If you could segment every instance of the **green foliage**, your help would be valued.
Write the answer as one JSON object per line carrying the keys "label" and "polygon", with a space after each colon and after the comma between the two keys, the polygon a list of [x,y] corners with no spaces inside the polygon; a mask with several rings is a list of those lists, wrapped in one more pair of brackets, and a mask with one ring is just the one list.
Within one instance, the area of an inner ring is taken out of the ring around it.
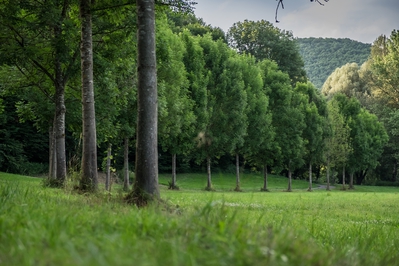
{"label": "green foliage", "polygon": [[225,34],[222,29],[216,27],[216,28],[206,24],[201,18],[197,18],[194,14],[181,13],[177,12],[166,12],[169,21],[170,27],[174,32],[179,33],[188,30],[192,36],[205,36],[206,34],[210,34],[215,42],[220,39],[226,42]]}
{"label": "green foliage", "polygon": [[[326,139],[326,153],[327,159],[332,167],[340,167],[345,166],[349,158],[350,153],[352,152],[352,148],[350,144],[350,129],[344,116],[341,112],[338,100],[336,100],[337,96],[341,96],[341,95],[337,94],[335,98],[328,102],[328,126],[331,131],[329,135]],[[342,94],[343,98],[342,96],[341,99],[347,99]]]}
{"label": "green foliage", "polygon": [[356,63],[361,66],[369,57],[371,45],[348,39],[318,38],[298,38],[297,40],[299,44],[299,50],[304,62],[307,75],[309,79],[316,87],[320,89],[331,73],[336,69],[348,63]]}
{"label": "green foliage", "polygon": [[379,38],[373,46],[374,51],[381,51],[379,52],[374,52],[371,62],[371,68],[374,75],[374,79],[373,94],[394,108],[399,108],[398,100],[398,93],[397,89],[399,85],[399,77],[398,73],[399,69],[399,58],[398,54],[399,44],[399,30],[393,30],[391,34],[390,38]]}
{"label": "green foliage", "polygon": [[15,173],[20,173],[28,175],[36,175],[45,173],[47,170],[45,169],[47,160],[48,150],[48,137],[44,134],[37,131],[32,122],[20,122],[17,113],[15,105],[16,97],[8,96],[4,97],[4,112],[0,114],[0,171]]}
{"label": "green foliage", "polygon": [[307,99],[307,103],[304,103],[303,107],[304,119],[305,126],[303,130],[303,138],[305,142],[306,155],[305,155],[307,163],[311,164],[318,160],[320,163],[322,160],[324,149],[324,140],[325,134],[324,129],[324,125],[326,122],[326,111],[327,105],[325,100],[317,89],[309,82],[308,84],[302,83],[297,83],[295,90],[297,94],[298,93],[305,95]]}
{"label": "green foliage", "polygon": [[172,154],[186,154],[193,149],[194,143],[194,123],[196,118],[193,109],[194,101],[190,98],[189,89],[189,82],[188,75],[183,60],[186,51],[184,42],[178,35],[173,33],[168,27],[165,20],[159,20],[157,24],[157,64],[158,70],[157,74],[158,82],[158,103],[159,120],[158,127],[160,143],[164,151],[168,151]]}
{"label": "green foliage", "polygon": [[237,50],[241,53],[245,53],[253,55],[259,62],[266,59],[275,61],[278,65],[280,70],[289,74],[292,84],[294,84],[299,81],[306,81],[306,76],[304,68],[304,64],[299,52],[299,47],[291,32],[287,31],[283,31],[273,26],[273,24],[265,20],[257,21],[252,21],[244,20],[244,22],[236,22],[228,31],[227,36],[229,44],[232,48]]}

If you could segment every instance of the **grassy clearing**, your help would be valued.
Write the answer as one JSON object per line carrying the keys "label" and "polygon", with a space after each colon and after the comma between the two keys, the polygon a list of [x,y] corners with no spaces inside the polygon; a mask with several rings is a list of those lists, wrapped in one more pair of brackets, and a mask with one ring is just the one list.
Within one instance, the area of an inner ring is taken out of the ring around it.
{"label": "grassy clearing", "polygon": [[[271,193],[258,192],[262,182],[261,176],[251,175],[244,177],[242,181],[243,193],[231,192],[234,187],[234,177],[227,175],[213,175],[213,181],[217,192],[205,192],[205,175],[185,175],[178,177],[179,191],[171,191],[161,186],[162,198],[178,208],[168,211],[156,206],[140,209],[123,204],[121,190],[115,185],[112,195],[103,192],[93,195],[79,195],[67,188],[63,190],[42,188],[39,179],[0,173],[0,265],[398,265],[399,257],[399,215],[397,211],[399,200],[398,188],[359,187],[353,192],[336,190],[329,192],[320,189],[310,193],[306,192],[307,183],[295,180],[293,193],[279,192],[285,189],[286,179],[275,177],[270,178]],[[160,183],[167,182],[168,176],[160,176]]]}

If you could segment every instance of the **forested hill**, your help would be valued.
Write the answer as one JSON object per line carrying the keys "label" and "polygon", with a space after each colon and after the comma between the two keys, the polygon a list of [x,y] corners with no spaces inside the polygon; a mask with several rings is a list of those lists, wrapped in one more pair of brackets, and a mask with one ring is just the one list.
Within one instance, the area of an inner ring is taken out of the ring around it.
{"label": "forested hill", "polygon": [[371,45],[352,40],[347,38],[343,39],[325,38],[315,38],[297,38],[299,45],[301,54],[305,64],[305,69],[310,80],[317,88],[321,88],[328,76],[338,67],[340,67],[346,64],[356,62],[359,66],[367,60],[370,53]]}

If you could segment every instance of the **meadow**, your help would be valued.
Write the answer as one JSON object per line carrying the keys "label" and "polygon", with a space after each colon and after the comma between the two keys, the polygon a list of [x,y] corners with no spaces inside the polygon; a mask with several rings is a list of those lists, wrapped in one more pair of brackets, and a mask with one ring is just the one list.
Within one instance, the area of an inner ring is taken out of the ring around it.
{"label": "meadow", "polygon": [[313,192],[307,192],[307,182],[298,180],[293,181],[293,193],[283,192],[287,185],[287,179],[270,175],[269,182],[270,192],[260,192],[262,177],[256,174],[244,174],[241,181],[242,192],[234,192],[235,180],[232,174],[213,174],[213,184],[216,191],[205,192],[206,174],[178,175],[179,191],[167,190],[168,175],[160,175],[161,198],[168,204],[155,204],[142,209],[123,203],[124,191],[115,183],[111,194],[102,190],[95,194],[80,194],[74,191],[71,184],[64,189],[43,188],[41,179],[0,173],[0,265],[399,265],[399,188],[387,187],[357,186],[354,191],[341,191],[339,185],[333,190],[318,189],[316,184]]}

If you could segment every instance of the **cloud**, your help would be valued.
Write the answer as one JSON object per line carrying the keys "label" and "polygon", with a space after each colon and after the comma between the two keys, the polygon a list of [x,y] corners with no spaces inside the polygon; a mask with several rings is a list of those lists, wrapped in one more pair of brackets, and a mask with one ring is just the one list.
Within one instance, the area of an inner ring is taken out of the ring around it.
{"label": "cloud", "polygon": [[399,8],[399,2],[395,1],[359,0],[331,0],[323,6],[315,5],[310,5],[304,8],[291,13],[285,14],[281,18],[281,23],[277,26],[288,30],[292,30],[295,36],[300,37],[321,37],[344,38],[349,38],[368,43],[372,43],[379,35],[384,34],[389,35],[394,28],[398,28],[399,24],[398,14]]}
{"label": "cloud", "polygon": [[[322,6],[314,2],[312,3],[308,0],[284,0],[285,9],[279,9],[278,18],[281,23],[273,24],[282,30],[291,30],[296,37],[319,37],[348,38],[368,43],[372,43],[379,35],[384,34],[389,36],[393,29],[399,29],[399,0],[331,0]],[[206,23],[216,27],[219,27],[226,31],[236,22],[245,20],[245,19],[257,21],[263,19],[274,23],[274,17],[277,4],[277,1],[265,0],[226,0],[222,1],[208,0],[197,0],[196,15],[203,18]]]}

